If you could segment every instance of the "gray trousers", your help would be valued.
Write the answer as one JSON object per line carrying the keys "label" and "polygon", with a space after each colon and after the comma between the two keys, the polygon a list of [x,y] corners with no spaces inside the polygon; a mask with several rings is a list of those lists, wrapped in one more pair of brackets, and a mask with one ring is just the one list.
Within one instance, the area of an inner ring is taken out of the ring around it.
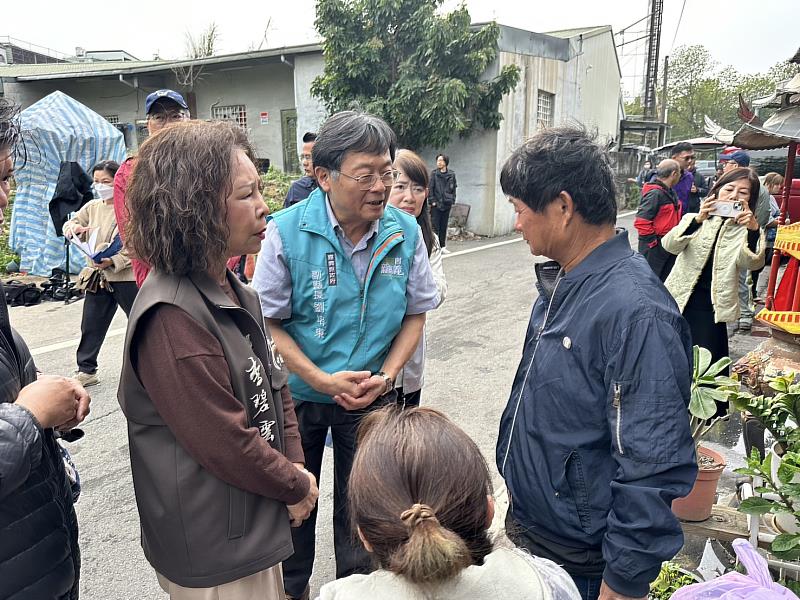
{"label": "gray trousers", "polygon": [[741,322],[752,323],[754,314],[751,292],[751,287],[749,283],[750,272],[746,270],[739,270],[738,292],[740,313],[739,320]]}

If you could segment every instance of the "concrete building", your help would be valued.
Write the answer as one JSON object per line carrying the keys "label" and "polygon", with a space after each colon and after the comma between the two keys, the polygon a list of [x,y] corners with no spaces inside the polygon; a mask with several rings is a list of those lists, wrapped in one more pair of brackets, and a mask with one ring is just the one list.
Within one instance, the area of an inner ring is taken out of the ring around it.
{"label": "concrete building", "polygon": [[9,99],[25,108],[56,90],[60,90],[103,116],[122,130],[129,150],[134,153],[147,134],[143,104],[148,93],[163,88],[175,89],[184,93],[193,116],[200,119],[221,119],[235,122],[247,131],[256,148],[258,157],[283,170],[299,172],[297,106],[304,111],[303,123],[318,124],[324,116],[317,104],[310,102],[309,84],[322,68],[321,50],[318,44],[211,57],[188,61],[139,61],[123,60],[96,62],[75,62],[0,66],[0,91]]}
{"label": "concrete building", "polygon": [[621,74],[611,27],[607,26],[562,31],[542,34],[501,25],[498,58],[487,70],[486,78],[494,78],[505,65],[514,64],[520,68],[520,80],[516,88],[501,99],[500,111],[504,117],[499,130],[475,132],[470,138],[453,140],[446,148],[429,149],[422,154],[432,166],[438,151],[447,154],[458,181],[457,202],[470,205],[468,229],[481,235],[493,236],[505,234],[513,230],[514,212],[499,186],[499,173],[505,160],[512,151],[540,128],[576,121],[596,131],[601,142],[606,143],[617,138],[619,122],[622,112]]}
{"label": "concrete building", "polygon": [[[123,128],[127,146],[133,151],[146,134],[143,111],[144,97],[154,90],[166,87],[185,92],[193,116],[202,119],[228,119],[236,122],[248,131],[260,157],[286,171],[299,172],[298,149],[303,132],[317,130],[327,112],[310,91],[312,80],[324,70],[324,60],[317,44],[205,58],[192,61],[130,61],[110,63],[71,63],[52,65],[0,65],[0,92],[25,107],[58,88]],[[458,180],[458,202],[469,205],[468,229],[486,236],[502,235],[513,230],[514,213],[499,187],[499,171],[508,154],[539,128],[576,120],[597,131],[602,142],[616,140],[622,108],[621,75],[611,28],[607,26],[543,33],[536,33],[501,25],[498,57],[485,73],[486,79],[496,77],[503,65],[519,65],[521,74],[519,85],[501,100],[500,110],[504,116],[499,131],[476,131],[466,139],[455,139],[445,148],[428,148],[421,153],[432,167],[436,152],[447,153]]]}

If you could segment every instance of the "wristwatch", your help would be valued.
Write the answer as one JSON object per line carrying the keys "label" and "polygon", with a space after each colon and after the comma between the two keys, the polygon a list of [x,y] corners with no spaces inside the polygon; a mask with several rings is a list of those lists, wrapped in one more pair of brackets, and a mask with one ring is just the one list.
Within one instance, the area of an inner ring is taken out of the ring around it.
{"label": "wristwatch", "polygon": [[394,386],[394,380],[384,372],[381,371],[374,374],[381,377],[384,379],[386,386],[384,392],[380,395],[384,395],[388,393],[393,390]]}

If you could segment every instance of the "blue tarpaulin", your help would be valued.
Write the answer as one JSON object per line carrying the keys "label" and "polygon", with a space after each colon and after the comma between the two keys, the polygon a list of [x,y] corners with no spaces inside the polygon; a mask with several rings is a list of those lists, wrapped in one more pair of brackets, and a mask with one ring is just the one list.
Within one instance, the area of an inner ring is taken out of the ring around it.
{"label": "blue tarpaulin", "polygon": [[[11,222],[9,242],[10,247],[21,256],[20,270],[41,276],[49,276],[55,267],[64,268],[64,238],[57,236],[47,207],[54,194],[61,161],[76,161],[89,175],[91,167],[102,160],[123,161],[127,155],[122,133],[98,114],[60,91],[55,91],[20,113],[21,126],[25,134],[28,159],[26,163],[18,165],[15,175],[17,186]],[[80,252],[70,252],[70,273],[78,273],[85,263],[85,259]]]}

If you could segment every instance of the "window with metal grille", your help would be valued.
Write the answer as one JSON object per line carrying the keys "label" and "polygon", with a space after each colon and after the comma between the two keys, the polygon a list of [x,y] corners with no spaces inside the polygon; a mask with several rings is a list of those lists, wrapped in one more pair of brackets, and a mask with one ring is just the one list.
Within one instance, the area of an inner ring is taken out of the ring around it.
{"label": "window with metal grille", "polygon": [[555,102],[555,94],[550,93],[539,90],[538,92],[537,105],[537,128],[544,127],[553,127],[553,110]]}
{"label": "window with metal grille", "polygon": [[228,106],[212,106],[211,115],[212,120],[223,121],[229,121],[237,124],[243,129],[247,129],[247,122],[246,105],[230,105]]}
{"label": "window with metal grille", "polygon": [[119,116],[120,115],[107,115],[103,117],[111,124],[115,124],[115,125],[120,123]]}

